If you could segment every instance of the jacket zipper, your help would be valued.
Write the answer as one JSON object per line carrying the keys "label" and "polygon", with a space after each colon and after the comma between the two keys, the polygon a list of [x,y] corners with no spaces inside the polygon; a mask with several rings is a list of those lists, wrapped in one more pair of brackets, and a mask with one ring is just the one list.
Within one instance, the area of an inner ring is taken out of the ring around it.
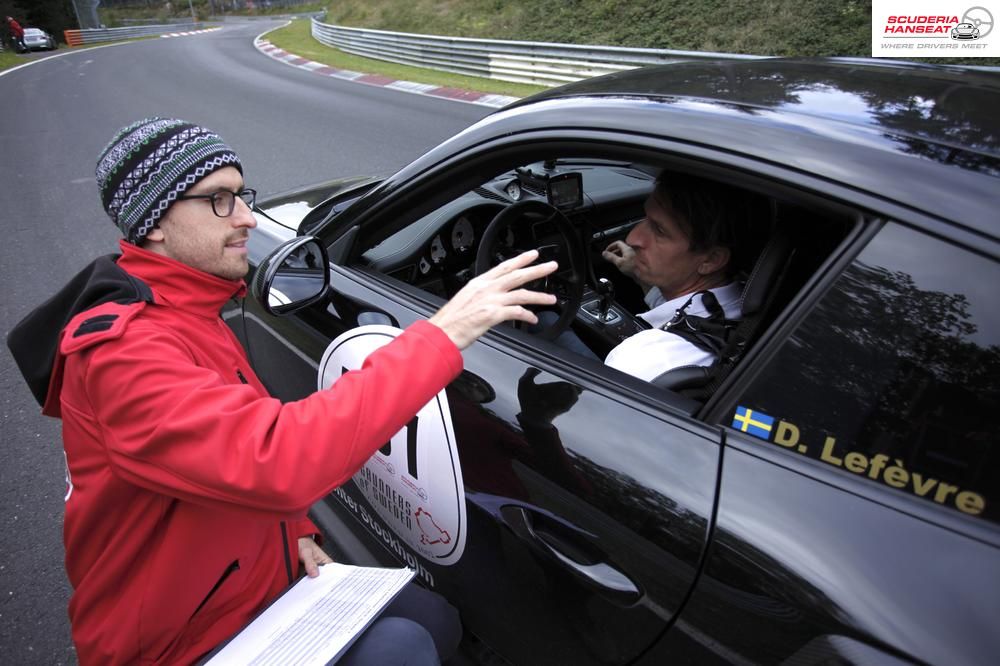
{"label": "jacket zipper", "polygon": [[[282,540],[285,567],[289,585],[293,584],[293,572],[291,558],[289,554],[289,540],[287,526],[285,522],[281,520],[280,525]],[[236,368],[236,374],[241,383],[248,384],[248,381],[239,368]]]}
{"label": "jacket zipper", "polygon": [[[288,577],[288,584],[290,585],[295,582],[292,576],[292,559],[288,552],[288,527],[285,523],[285,521],[281,521],[281,541],[282,549],[285,554],[285,573]],[[249,384],[246,377],[245,378],[239,368],[236,368],[236,375],[242,384]]]}
{"label": "jacket zipper", "polygon": [[[285,567],[289,586],[294,582],[291,558],[289,554],[289,543],[288,530],[285,521],[280,521],[280,527],[281,533]],[[248,381],[240,370],[236,368],[236,374],[242,384],[248,384]]]}
{"label": "jacket zipper", "polygon": [[289,553],[289,540],[287,526],[285,521],[281,521],[280,526],[282,538],[285,566],[289,585],[293,584],[293,572],[291,559]]}

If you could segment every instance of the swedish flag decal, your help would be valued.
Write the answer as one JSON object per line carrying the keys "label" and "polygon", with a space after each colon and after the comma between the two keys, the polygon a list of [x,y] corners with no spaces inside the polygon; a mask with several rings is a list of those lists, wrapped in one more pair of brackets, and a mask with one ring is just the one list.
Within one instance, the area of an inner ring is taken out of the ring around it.
{"label": "swedish flag decal", "polygon": [[743,406],[738,406],[731,427],[765,440],[769,439],[775,418]]}

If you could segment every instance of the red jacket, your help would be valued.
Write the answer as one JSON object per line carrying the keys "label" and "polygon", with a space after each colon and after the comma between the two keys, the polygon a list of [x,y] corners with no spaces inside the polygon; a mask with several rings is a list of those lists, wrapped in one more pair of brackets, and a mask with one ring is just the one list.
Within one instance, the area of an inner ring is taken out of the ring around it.
{"label": "red jacket", "polygon": [[8,26],[10,30],[13,37],[20,40],[24,36],[24,31],[20,24],[14,19],[10,18],[8,22]]}
{"label": "red jacket", "polygon": [[304,515],[310,505],[350,478],[365,461],[462,370],[461,354],[440,329],[421,321],[369,357],[362,370],[346,374],[330,389],[286,405],[270,397],[250,367],[238,340],[218,315],[224,302],[245,292],[243,283],[223,280],[123,242],[117,266],[149,287],[152,302],[105,302],[74,317],[62,332],[44,412],[62,418],[68,478],[64,533],[67,571],[74,590],[69,611],[80,663],[180,663],[193,661],[240,628],[298,575],[297,537],[317,531]]}

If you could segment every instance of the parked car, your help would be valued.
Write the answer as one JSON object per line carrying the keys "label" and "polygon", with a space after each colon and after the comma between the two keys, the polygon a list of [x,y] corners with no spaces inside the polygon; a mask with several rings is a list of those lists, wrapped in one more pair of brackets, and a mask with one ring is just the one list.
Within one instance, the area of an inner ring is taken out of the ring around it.
{"label": "parked car", "polygon": [[24,36],[23,41],[27,51],[42,50],[53,50],[57,48],[57,44],[52,35],[40,29],[30,27],[24,29]]}
{"label": "parked car", "polygon": [[980,35],[980,31],[971,23],[960,23],[951,29],[951,35],[952,39],[963,40],[970,40],[979,39]]}
{"label": "parked car", "polygon": [[[311,187],[261,202],[250,247],[254,296],[222,313],[246,345],[256,371],[275,396],[291,402],[333,382],[400,328],[430,315],[475,274],[522,248],[541,246],[561,262],[560,274],[546,285],[560,297],[558,327],[569,327],[600,357],[634,330],[642,293],[600,258],[600,251],[643,218],[643,202],[661,172],[679,172],[752,190],[768,200],[758,240],[767,250],[745,264],[744,328],[708,377],[675,377],[654,385],[619,372],[527,330],[500,325],[463,353],[465,371],[345,485],[317,504],[312,513],[338,561],[409,567],[460,610],[469,643],[485,663],[546,664],[783,663],[990,664],[1000,655],[1000,447],[995,415],[1000,401],[1000,312],[999,308],[1000,76],[961,68],[849,59],[769,60],[690,63],[646,68],[571,84],[515,103],[485,118],[384,180],[362,177]],[[602,307],[614,315],[610,323],[594,316]]]}

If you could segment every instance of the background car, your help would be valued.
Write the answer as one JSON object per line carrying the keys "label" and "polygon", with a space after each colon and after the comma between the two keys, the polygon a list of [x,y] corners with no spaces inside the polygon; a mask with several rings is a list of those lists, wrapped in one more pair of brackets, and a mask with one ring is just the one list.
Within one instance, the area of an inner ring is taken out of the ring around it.
{"label": "background car", "polygon": [[57,48],[57,43],[53,37],[48,33],[38,28],[29,27],[24,29],[24,42],[25,46],[28,51],[39,50],[53,50]]}
{"label": "background car", "polygon": [[952,28],[951,32],[951,36],[953,39],[966,40],[972,40],[980,38],[980,30],[970,23],[961,23]]}
{"label": "background car", "polygon": [[[743,324],[709,375],[646,383],[564,348],[549,338],[510,326],[497,327],[463,353],[465,371],[354,477],[311,511],[338,561],[408,567],[460,609],[468,641],[482,662],[523,664],[714,663],[992,663],[1000,652],[1000,507],[996,409],[1000,395],[1000,321],[994,286],[1000,279],[996,193],[1000,184],[1000,80],[995,74],[901,63],[835,60],[692,63],[630,71],[554,89],[499,110],[384,180],[361,177],[312,187],[262,203],[249,245],[255,295],[223,312],[273,396],[290,402],[328,385],[360,362],[339,357],[342,348],[429,316],[484,267],[526,247],[544,247],[562,268],[546,286],[560,297],[559,326],[569,326],[599,357],[634,329],[635,314],[645,309],[638,288],[600,259],[600,251],[641,221],[644,201],[658,175],[680,173],[749,189],[767,201],[747,236]],[[272,303],[264,296],[279,277],[292,302]],[[311,249],[284,262],[282,246],[293,238]],[[300,289],[310,270],[330,285]],[[615,315],[609,323],[594,316],[602,308]]]}

